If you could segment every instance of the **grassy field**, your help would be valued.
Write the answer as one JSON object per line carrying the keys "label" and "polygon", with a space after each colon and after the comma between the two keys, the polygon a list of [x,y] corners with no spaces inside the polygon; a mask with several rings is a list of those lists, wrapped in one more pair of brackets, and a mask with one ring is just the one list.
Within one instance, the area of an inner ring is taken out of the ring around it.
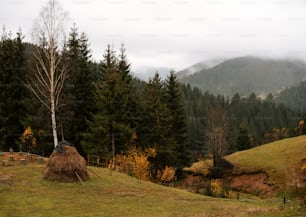
{"label": "grassy field", "polygon": [[189,216],[187,217],[240,216],[303,216],[302,210],[294,203],[282,205],[281,198],[276,198],[263,200],[252,197],[245,197],[241,196],[240,200],[236,200],[212,198],[194,194],[185,191],[141,181],[121,173],[114,172],[110,175],[109,170],[105,169],[90,167],[91,174],[91,179],[83,184],[79,183],[61,183],[45,181],[41,179],[42,165],[31,163],[24,165],[17,164],[10,166],[0,166],[0,216],[3,217],[44,217],[53,216],[94,217],[99,216],[108,217],[126,217],[130,216],[137,217],[168,217]]}

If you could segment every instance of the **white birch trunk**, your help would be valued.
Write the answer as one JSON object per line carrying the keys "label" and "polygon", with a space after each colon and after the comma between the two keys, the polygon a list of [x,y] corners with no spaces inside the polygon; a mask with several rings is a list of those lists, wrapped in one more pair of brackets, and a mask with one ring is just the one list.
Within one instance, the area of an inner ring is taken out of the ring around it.
{"label": "white birch trunk", "polygon": [[56,117],[56,112],[59,106],[60,95],[68,72],[68,63],[62,63],[59,48],[59,42],[62,38],[59,36],[64,36],[64,30],[63,25],[67,17],[67,15],[56,0],[49,0],[46,5],[42,10],[36,24],[36,30],[33,35],[34,37],[42,46],[38,48],[36,53],[34,55],[37,61],[36,66],[37,71],[33,79],[27,82],[28,89],[30,89],[43,105],[47,107],[51,115],[52,129],[54,148],[58,145]]}
{"label": "white birch trunk", "polygon": [[51,110],[51,114],[52,128],[53,138],[54,146],[55,148],[58,144],[57,130],[56,119],[55,106],[54,93],[51,93],[50,96]]}

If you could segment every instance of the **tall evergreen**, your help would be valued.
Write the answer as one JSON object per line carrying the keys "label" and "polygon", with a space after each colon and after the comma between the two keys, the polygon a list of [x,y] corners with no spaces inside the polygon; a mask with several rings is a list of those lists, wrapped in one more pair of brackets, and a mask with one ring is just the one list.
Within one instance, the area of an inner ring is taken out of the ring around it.
{"label": "tall evergreen", "polygon": [[65,47],[64,57],[69,63],[71,67],[69,73],[68,79],[66,81],[63,95],[64,105],[59,117],[59,123],[63,130],[62,132],[65,138],[78,146],[80,145],[81,137],[82,133],[86,131],[87,127],[86,120],[91,120],[91,114],[94,110],[93,95],[94,88],[93,84],[94,80],[94,73],[91,67],[91,52],[89,46],[88,39],[85,33],[79,34],[76,26],[74,25],[71,29],[67,43]]}
{"label": "tall evergreen", "polygon": [[110,155],[126,151],[127,150],[134,131],[129,120],[129,95],[131,78],[129,74],[129,65],[127,62],[124,51],[121,52],[121,57],[118,59],[113,48],[109,44],[104,54],[104,58],[101,64],[101,71],[100,78],[95,85],[95,103],[98,111],[93,116],[93,120],[88,122],[89,130],[83,135],[85,136],[84,143],[89,151],[93,148],[100,152]]}
{"label": "tall evergreen", "polygon": [[180,169],[184,167],[189,161],[189,156],[187,144],[188,135],[187,134],[187,125],[185,108],[183,100],[181,94],[179,84],[173,70],[172,70],[167,78],[165,84],[165,101],[169,111],[170,117],[170,124],[171,124],[170,128],[169,135],[174,138],[175,143],[173,148],[175,159],[174,165]]}
{"label": "tall evergreen", "polygon": [[145,120],[144,138],[143,142],[145,146],[151,147],[155,147],[157,150],[157,155],[154,162],[156,169],[163,169],[166,165],[170,166],[174,166],[175,157],[174,153],[176,153],[175,149],[175,140],[173,136],[171,136],[171,118],[169,110],[164,100],[165,92],[163,83],[162,83],[158,73],[157,72],[152,80],[151,78],[146,87],[145,92],[144,100],[145,106],[145,111],[144,122]]}
{"label": "tall evergreen", "polygon": [[4,30],[1,37],[0,46],[0,141],[2,148],[8,150],[9,147],[13,147],[14,149],[18,149],[17,141],[18,137],[22,134],[23,130],[22,119],[24,115],[24,101],[26,90],[23,84],[26,74],[26,65],[24,51],[23,36],[21,32],[17,33],[15,38],[11,38],[10,34],[9,34]]}
{"label": "tall evergreen", "polygon": [[124,44],[122,44],[120,50],[119,56],[118,59],[118,63],[119,77],[120,77],[119,81],[121,88],[121,90],[122,98],[126,100],[124,103],[125,110],[126,111],[121,114],[125,115],[121,117],[123,122],[131,128],[136,129],[139,125],[139,105],[140,101],[139,96],[135,87],[134,87],[132,82],[133,78],[131,75],[130,67],[131,67],[129,62],[128,62],[126,54],[126,50],[124,46]]}

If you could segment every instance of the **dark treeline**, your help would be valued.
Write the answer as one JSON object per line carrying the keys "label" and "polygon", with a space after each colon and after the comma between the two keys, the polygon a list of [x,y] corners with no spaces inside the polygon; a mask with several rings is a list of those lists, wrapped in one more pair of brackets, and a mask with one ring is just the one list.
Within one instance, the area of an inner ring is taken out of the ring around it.
{"label": "dark treeline", "polygon": [[212,109],[221,107],[227,114],[229,132],[227,138],[229,145],[228,153],[247,149],[284,138],[295,136],[300,134],[300,129],[298,129],[298,123],[302,116],[282,104],[276,104],[271,94],[265,99],[261,99],[253,93],[247,97],[243,97],[236,93],[231,99],[225,99],[222,95],[215,96],[207,92],[203,93],[197,88],[191,88],[190,85],[184,85],[182,88],[187,113],[188,123],[188,127],[189,143],[193,149],[193,153],[201,154],[205,156],[209,153],[209,140],[205,139],[207,132],[207,120],[209,117]]}
{"label": "dark treeline", "polygon": [[[80,152],[84,154],[93,154],[111,157],[115,154],[125,153],[132,147],[147,148],[154,147],[157,151],[157,156],[151,161],[156,168],[164,168],[166,164],[179,170],[200,156],[204,157],[210,154],[211,146],[208,137],[209,131],[208,122],[211,118],[212,111],[221,111],[223,116],[227,116],[228,132],[225,139],[229,145],[226,153],[247,149],[261,144],[301,133],[296,127],[301,117],[297,113],[280,104],[275,104],[272,94],[262,101],[254,93],[247,97],[242,97],[237,94],[232,99],[226,99],[222,96],[215,96],[207,92],[203,93],[197,88],[179,84],[174,72],[170,72],[167,78],[163,82],[157,73],[147,82],[139,81],[131,75],[130,66],[124,45],[117,52],[111,45],[107,47],[99,63],[92,61],[88,39],[85,33],[79,33],[75,25],[71,30],[67,41],[61,52],[62,59],[71,66],[69,74],[64,86],[61,98],[61,106],[57,112],[58,133],[62,138],[75,144]],[[3,30],[0,43],[0,134],[1,150],[8,150],[11,146],[14,150],[31,151],[39,154],[48,155],[52,150],[51,121],[48,112],[25,86],[26,81],[33,76],[36,69],[33,56],[36,46],[22,41],[23,37],[22,33],[18,33],[14,36]]]}

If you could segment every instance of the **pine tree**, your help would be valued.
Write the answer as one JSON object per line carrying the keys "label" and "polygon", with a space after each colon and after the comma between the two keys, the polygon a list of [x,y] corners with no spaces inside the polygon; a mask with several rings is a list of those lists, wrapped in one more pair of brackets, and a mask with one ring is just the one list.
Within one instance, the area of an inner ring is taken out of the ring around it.
{"label": "pine tree", "polygon": [[101,66],[101,72],[99,81],[95,85],[95,103],[98,111],[93,116],[93,120],[88,122],[89,129],[84,136],[88,139],[83,142],[89,152],[94,146],[98,146],[98,148],[93,148],[103,152],[106,154],[114,156],[117,153],[123,152],[127,150],[133,134],[134,130],[131,126],[129,112],[131,111],[129,108],[129,101],[130,97],[129,93],[130,89],[130,83],[131,79],[129,73],[129,65],[126,60],[123,50],[118,60],[114,50],[108,44]]}
{"label": "pine tree", "polygon": [[91,114],[94,110],[93,95],[94,88],[93,84],[94,80],[94,76],[90,61],[91,55],[87,37],[84,32],[79,35],[77,27],[74,25],[71,29],[64,54],[65,57],[71,67],[69,73],[67,81],[66,79],[63,96],[64,94],[65,105],[60,113],[59,121],[63,128],[63,131],[65,138],[75,144],[79,148],[82,133],[86,131],[87,127],[86,120],[91,120]]}
{"label": "pine tree", "polygon": [[183,101],[180,90],[179,84],[173,70],[172,70],[166,80],[165,91],[165,102],[168,108],[170,116],[170,122],[171,126],[170,130],[169,135],[174,138],[175,143],[173,148],[175,159],[173,163],[177,169],[181,169],[188,164],[189,160],[189,154],[187,148],[187,141],[188,137],[187,132],[187,125],[185,109]]}
{"label": "pine tree", "polygon": [[143,142],[145,146],[149,147],[153,147],[157,149],[157,155],[154,160],[155,169],[163,169],[166,165],[170,166],[174,166],[174,153],[175,141],[174,137],[170,135],[171,127],[171,118],[169,110],[164,100],[165,92],[163,84],[160,78],[158,73],[156,73],[153,79],[150,80],[146,87],[144,100],[145,104],[145,115],[144,119],[145,123],[144,135]]}
{"label": "pine tree", "polygon": [[24,113],[24,99],[26,91],[25,87],[23,84],[26,74],[26,66],[24,50],[24,45],[22,41],[23,37],[22,33],[19,31],[14,39],[4,30],[4,31],[1,37],[0,46],[0,116],[0,141],[3,148],[8,150],[12,146],[14,150],[18,149],[17,142],[18,137],[22,134],[23,130],[22,120]]}
{"label": "pine tree", "polygon": [[132,83],[132,79],[133,79],[130,73],[130,65],[128,62],[126,55],[126,50],[124,46],[124,44],[122,44],[120,50],[119,58],[118,59],[118,63],[119,77],[120,77],[119,81],[121,88],[120,93],[121,91],[122,99],[123,99],[127,100],[123,102],[124,104],[125,109],[124,116],[121,117],[123,122],[127,125],[134,129],[139,125],[138,114],[139,116],[139,97],[135,88]]}

